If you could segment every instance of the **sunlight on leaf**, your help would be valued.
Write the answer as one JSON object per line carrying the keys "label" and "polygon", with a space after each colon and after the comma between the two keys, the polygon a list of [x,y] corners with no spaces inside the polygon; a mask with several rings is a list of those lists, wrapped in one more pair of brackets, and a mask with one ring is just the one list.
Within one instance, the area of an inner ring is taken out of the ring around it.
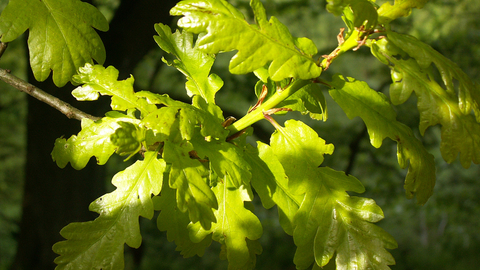
{"label": "sunlight on leaf", "polygon": [[175,56],[177,60],[169,61],[164,58],[162,60],[169,65],[173,66],[183,73],[187,78],[186,89],[189,96],[199,95],[208,103],[215,103],[215,94],[223,85],[223,81],[215,74],[209,74],[215,58],[204,52],[199,50],[197,44],[193,45],[193,34],[186,31],[181,32],[177,31],[172,34],[169,26],[161,24],[154,25],[159,36],[154,36],[155,41],[164,51]]}
{"label": "sunlight on leaf", "polygon": [[294,194],[288,187],[288,179],[281,164],[275,156],[270,146],[258,141],[258,149],[248,146],[244,157],[248,160],[252,167],[252,177],[251,182],[261,199],[263,205],[267,210],[277,204],[280,224],[287,234],[293,235],[293,220],[303,199],[303,196]]}
{"label": "sunlight on leaf", "polygon": [[227,142],[207,141],[203,138],[198,138],[192,141],[193,146],[200,158],[208,158],[211,167],[219,178],[223,178],[228,175],[232,182],[234,187],[238,188],[242,185],[248,185],[250,181],[251,176],[249,163],[244,160],[242,151],[237,147]]}
{"label": "sunlight on leaf", "polygon": [[[280,156],[276,155],[278,159],[283,166],[288,177],[288,171],[296,171],[304,173],[308,173],[308,171],[311,167],[318,166],[324,161],[324,154],[332,154],[334,149],[333,144],[326,144],[324,140],[318,137],[318,134],[312,129],[305,124],[299,121],[290,120],[285,123],[285,128],[280,128],[272,135],[271,142],[271,146],[277,151],[281,150],[284,154]],[[297,179],[289,179],[289,188],[296,190],[296,194],[302,194],[306,192],[303,181],[297,181]],[[299,159],[298,163],[290,163],[290,159]]]}
{"label": "sunlight on leaf", "polygon": [[175,241],[176,247],[176,251],[180,251],[180,254],[185,258],[191,257],[197,255],[201,257],[204,253],[206,248],[211,245],[212,240],[210,235],[206,237],[199,242],[194,242],[190,239],[187,227],[190,222],[188,213],[180,211],[177,206],[176,194],[175,190],[164,184],[161,195],[153,198],[155,209],[160,211],[157,221],[157,226],[160,231],[166,231],[168,241]]}
{"label": "sunlight on leaf", "polygon": [[[385,64],[392,68],[392,76],[393,82],[390,89],[393,104],[399,104],[406,101],[413,91],[418,99],[418,109],[420,113],[420,131],[423,136],[428,127],[440,124],[442,141],[440,147],[442,156],[446,162],[451,163],[459,156],[463,167],[468,168],[472,162],[480,164],[480,126],[479,117],[480,91],[462,71],[453,63],[439,54],[430,47],[411,37],[393,33],[388,33],[388,38],[377,41],[372,44],[372,54]],[[437,82],[429,69],[434,67],[430,63],[434,63],[439,72],[445,85],[445,89]],[[458,87],[455,88],[454,80],[458,80]],[[408,51],[403,51],[398,45],[404,47]]]}
{"label": "sunlight on leaf", "polygon": [[473,111],[478,122],[480,122],[480,90],[476,87],[471,79],[453,62],[435,50],[430,46],[420,41],[413,36],[400,34],[395,32],[389,31],[388,34],[388,41],[390,41],[415,60],[422,69],[426,69],[430,67],[434,64],[440,75],[447,94],[458,97],[458,104],[463,114],[468,115]]}
{"label": "sunlight on leaf", "polygon": [[409,16],[413,8],[421,9],[429,0],[395,0],[394,5],[389,2],[385,2],[378,10],[379,18],[379,23],[388,23],[400,17]]}
{"label": "sunlight on leaf", "polygon": [[112,66],[105,68],[100,65],[92,65],[87,63],[85,66],[80,68],[78,74],[72,77],[73,82],[77,84],[83,84],[72,91],[72,95],[79,100],[83,101],[88,100],[97,100],[100,95],[105,95],[112,96],[111,108],[114,110],[125,111],[129,109],[137,109],[144,115],[157,109],[155,105],[149,103],[143,98],[135,93],[133,87],[134,80],[132,76],[126,80],[118,81],[118,77],[119,71]]}
{"label": "sunlight on leaf", "polygon": [[257,24],[253,25],[248,24],[241,13],[224,0],[189,0],[178,3],[171,11],[172,15],[183,16],[178,22],[179,26],[194,33],[207,33],[199,36],[197,43],[198,48],[208,53],[214,54],[227,51],[238,50],[237,54],[231,60],[229,68],[232,73],[241,74],[252,72],[270,63],[268,70],[272,79],[278,81],[288,77],[307,79],[318,77],[322,70],[311,57],[318,52],[311,40],[293,38],[285,26],[274,17],[268,21],[263,5],[257,0],[252,0],[251,5],[254,12]]}
{"label": "sunlight on leaf", "polygon": [[193,222],[199,222],[203,228],[209,229],[212,225],[212,223],[217,221],[212,209],[218,209],[218,204],[214,194],[203,177],[207,175],[207,169],[197,160],[190,158],[189,153],[193,149],[190,143],[185,141],[180,144],[166,142],[164,148],[164,157],[166,161],[172,164],[169,175],[169,186],[176,190],[177,205],[181,212],[185,212],[188,210],[190,220]]}
{"label": "sunlight on leaf", "polygon": [[372,145],[377,148],[381,146],[383,140],[387,137],[397,142],[397,155],[399,164],[402,168],[406,168],[409,160],[409,170],[405,182],[405,189],[408,198],[412,198],[415,194],[419,204],[424,204],[432,194],[435,183],[435,163],[432,155],[428,153],[423,145],[414,135],[410,128],[396,120],[396,113],[386,99],[384,95],[373,90],[364,82],[356,80],[352,78],[344,79],[341,75],[336,75],[332,83],[333,87],[329,92],[333,98],[345,112],[350,119],[359,116],[366,124]]}
{"label": "sunlight on leaf", "polygon": [[99,165],[105,164],[113,153],[116,151],[117,147],[111,140],[111,136],[115,133],[118,128],[121,128],[120,122],[138,122],[138,120],[117,112],[109,114],[105,117],[95,122],[86,118],[82,119],[82,129],[77,135],[73,135],[67,140],[63,138],[59,138],[55,141],[55,145],[51,154],[53,159],[61,169],[63,168],[70,162],[73,168],[78,170],[84,168],[92,156],[95,156]]}
{"label": "sunlight on leaf", "polygon": [[10,0],[8,5],[0,15],[0,31],[2,42],[11,42],[29,29],[28,45],[30,53],[30,62],[35,77],[39,82],[47,79],[53,69],[53,81],[59,87],[64,86],[76,72],[79,67],[94,60],[102,64],[105,60],[106,54],[104,46],[100,38],[93,28],[103,31],[107,31],[109,27],[106,19],[93,5],[77,0]]}
{"label": "sunlight on leaf", "polygon": [[[193,223],[189,225],[190,237],[196,241],[200,241],[211,234],[213,239],[221,244],[225,257],[229,260],[229,265],[228,269],[254,269],[256,255],[260,254],[262,250],[260,245],[256,240],[263,234],[263,229],[261,224],[256,215],[244,207],[244,201],[251,201],[251,196],[243,186],[239,188],[227,188],[231,184],[219,182],[216,187],[212,188],[219,203],[219,209],[214,211],[217,221],[210,230],[205,230],[197,223]],[[229,181],[226,177],[224,181]]]}
{"label": "sunlight on leaf", "polygon": [[[298,195],[304,194],[304,198],[293,220],[294,227],[293,236],[297,249],[294,259],[297,269],[306,269],[314,262],[321,267],[325,266],[332,258],[336,252],[336,260],[338,269],[388,269],[387,265],[394,264],[393,258],[384,248],[392,249],[396,247],[396,242],[389,234],[373,224],[383,218],[383,211],[370,199],[348,196],[347,191],[359,193],[364,192],[364,187],[356,178],[326,167],[319,167],[323,161],[323,155],[333,153],[333,147],[325,143],[316,133],[303,123],[294,120],[290,120],[285,123],[285,127],[277,128],[271,139],[271,148],[275,156],[281,163],[288,178],[290,190],[294,186]],[[302,137],[294,136],[301,133]]]}
{"label": "sunlight on leaf", "polygon": [[142,240],[139,225],[139,216],[151,219],[153,215],[153,203],[150,196],[159,194],[162,188],[163,174],[166,167],[165,161],[156,158],[157,152],[146,152],[144,161],[138,161],[123,171],[116,174],[111,181],[118,189],[97,199],[90,206],[90,210],[101,214],[98,218],[93,221],[78,223],[71,223],[61,230],[61,235],[68,240],[54,244],[53,249],[59,255],[55,260],[57,270],[68,269],[95,269],[112,270],[123,269],[124,265],[123,258],[123,250],[125,242],[131,247],[138,248]]}

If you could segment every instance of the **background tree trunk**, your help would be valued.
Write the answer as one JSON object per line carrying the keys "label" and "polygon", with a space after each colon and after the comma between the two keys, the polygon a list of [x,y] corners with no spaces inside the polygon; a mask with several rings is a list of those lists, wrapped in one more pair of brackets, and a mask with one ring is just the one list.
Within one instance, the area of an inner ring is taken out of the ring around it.
{"label": "background tree trunk", "polygon": [[[62,136],[68,137],[79,132],[81,124],[77,121],[69,119],[52,108],[32,98],[28,98],[28,121],[26,174],[23,204],[23,209],[16,257],[11,269],[15,270],[26,269],[30,270],[45,269],[52,270],[56,265],[52,262],[56,256],[51,249],[52,245],[63,239],[58,232],[70,222],[93,220],[97,214],[88,211],[89,203],[104,193],[105,171],[104,167],[98,166],[93,158],[84,170],[76,171],[69,165],[63,169],[58,168],[51,158],[51,153],[55,139]],[[177,1],[171,0],[166,1],[150,0],[143,1],[123,0],[110,24],[110,32],[100,34],[105,45],[107,53],[107,59],[105,66],[112,65],[120,70],[120,79],[127,77],[146,53],[156,45],[153,39],[154,31],[154,23],[162,22],[168,25],[172,19],[167,13]],[[50,79],[43,83],[36,82],[30,73],[29,80],[38,87],[91,114],[101,117],[108,108],[108,104],[81,102],[76,102],[70,93],[74,86],[69,85],[60,89],[56,87]]]}

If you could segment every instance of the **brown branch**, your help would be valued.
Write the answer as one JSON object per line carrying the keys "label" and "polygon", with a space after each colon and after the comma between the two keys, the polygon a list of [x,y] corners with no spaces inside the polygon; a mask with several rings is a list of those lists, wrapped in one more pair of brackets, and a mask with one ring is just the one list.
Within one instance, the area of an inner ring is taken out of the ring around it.
{"label": "brown branch", "polygon": [[13,75],[7,70],[0,68],[0,80],[1,80],[21,91],[26,93],[44,103],[47,104],[56,109],[71,119],[75,119],[80,120],[84,118],[88,118],[95,121],[101,118],[96,117],[86,113],[59,99],[56,97],[51,95],[29,83]]}
{"label": "brown branch", "polygon": [[0,42],[0,59],[8,46],[8,43],[6,43]]}

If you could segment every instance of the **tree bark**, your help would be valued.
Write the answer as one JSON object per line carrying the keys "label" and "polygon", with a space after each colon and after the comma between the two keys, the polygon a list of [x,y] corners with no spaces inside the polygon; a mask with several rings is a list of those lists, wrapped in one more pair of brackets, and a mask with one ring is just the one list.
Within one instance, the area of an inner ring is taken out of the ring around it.
{"label": "tree bark", "polygon": [[[26,176],[24,188],[23,211],[20,227],[17,252],[14,262],[10,269],[15,270],[27,269],[32,270],[54,269],[55,265],[53,261],[56,256],[51,248],[54,243],[62,240],[59,231],[70,222],[88,221],[95,218],[96,214],[88,211],[89,203],[104,193],[105,173],[104,167],[97,166],[93,158],[85,168],[77,172],[69,166],[63,169],[58,168],[52,160],[50,155],[55,139],[62,136],[68,137],[79,132],[80,128],[80,121],[69,119],[49,106],[32,98],[28,98],[28,116]],[[120,70],[120,79],[127,77],[138,63],[150,49],[156,46],[152,37],[155,34],[153,24],[160,22],[167,24],[173,19],[168,15],[168,11],[178,1],[170,0],[166,1],[150,0],[141,1],[129,0],[123,0],[110,24],[110,32],[100,34],[105,45],[107,53],[107,59],[105,65],[113,65]],[[107,102],[102,103],[76,102],[70,93],[74,86],[70,85],[60,89],[56,87],[50,79],[41,83],[35,82],[32,74],[30,81],[41,89],[59,98],[88,113],[98,116],[103,115],[108,109]]]}

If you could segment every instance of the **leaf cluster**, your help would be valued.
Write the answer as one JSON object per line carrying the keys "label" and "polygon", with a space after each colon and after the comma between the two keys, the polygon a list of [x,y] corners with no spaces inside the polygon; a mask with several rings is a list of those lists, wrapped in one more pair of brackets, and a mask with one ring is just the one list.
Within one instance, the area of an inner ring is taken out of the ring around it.
{"label": "leaf cluster", "polygon": [[[276,17],[267,18],[266,11],[259,0],[249,2],[256,20],[248,23],[241,12],[224,0],[187,0],[179,2],[170,13],[181,17],[178,22],[181,29],[173,33],[169,26],[157,23],[155,41],[168,55],[161,60],[186,75],[185,89],[192,103],[176,101],[165,95],[133,90],[134,77],[119,81],[116,68],[92,64],[92,59],[103,63],[104,53],[91,27],[106,31],[105,23],[79,1],[68,1],[63,14],[56,0],[37,2],[15,0],[0,17],[0,29],[3,41],[11,40],[29,28],[31,32],[31,47],[44,45],[58,50],[61,43],[44,43],[55,40],[38,34],[35,29],[61,29],[89,36],[84,56],[70,53],[68,58],[46,58],[31,48],[32,66],[40,81],[45,79],[52,68],[55,80],[60,86],[70,80],[78,86],[72,93],[77,100],[94,101],[102,95],[111,97],[111,111],[98,121],[83,119],[81,132],[68,138],[57,138],[52,154],[53,159],[62,169],[69,163],[76,169],[82,169],[93,156],[99,165],[105,164],[114,153],[138,160],[125,170],[117,173],[111,181],[117,189],[97,199],[89,207],[100,215],[93,221],[70,224],[60,232],[66,240],[54,245],[53,250],[60,255],[55,261],[60,269],[123,269],[123,244],[138,248],[142,242],[138,220],[140,216],[151,219],[158,210],[157,228],[167,233],[168,240],[176,243],[178,251],[185,257],[203,254],[213,240],[221,244],[220,258],[229,260],[229,269],[253,269],[262,248],[258,240],[264,231],[250,204],[256,193],[266,209],[277,206],[280,225],[292,237],[297,248],[294,261],[298,269],[323,267],[334,258],[338,269],[386,269],[396,262],[387,250],[397,247],[394,238],[375,224],[383,218],[383,212],[374,200],[355,196],[366,191],[361,182],[355,177],[322,165],[326,154],[333,155],[334,146],[324,141],[310,126],[299,120],[288,120],[282,125],[276,122],[275,115],[296,111],[326,122],[328,113],[324,92],[328,93],[350,118],[360,117],[366,125],[371,144],[378,149],[387,137],[397,143],[397,156],[400,167],[408,169],[404,187],[408,198],[416,197],[418,204],[425,204],[432,194],[436,178],[434,160],[410,128],[398,121],[394,105],[403,104],[414,91],[418,98],[421,136],[429,126],[440,124],[442,128],[441,152],[446,162],[453,162],[459,154],[463,167],[480,162],[480,96],[478,87],[453,63],[419,40],[390,30],[389,22],[409,14],[413,8],[421,8],[427,1],[398,0],[378,6],[371,0],[328,0],[327,9],[335,15],[341,15],[348,29],[344,37],[342,29],[338,37],[339,46],[321,61],[311,39],[294,37]],[[215,95],[223,86],[222,78],[210,72],[217,53],[236,51],[229,64],[229,72],[236,74],[254,73],[259,79],[254,90],[259,100],[242,118],[232,123],[215,102]],[[390,98],[372,89],[364,82],[337,74],[329,81],[320,77],[336,58],[363,45],[370,47],[373,56],[392,69]],[[251,124],[266,119],[276,128],[268,144],[259,142],[254,146],[246,142],[252,132]],[[12,15],[33,13],[34,8],[42,8],[39,17],[44,19],[45,25],[17,21]],[[71,63],[73,67],[82,66],[72,78],[71,68],[59,69],[54,63]],[[78,10],[69,20],[59,15],[69,13]],[[65,46],[74,52],[76,48],[64,39]]]}
{"label": "leaf cluster", "polygon": [[[451,164],[459,155],[463,167],[468,168],[472,162],[480,164],[480,112],[479,108],[480,98],[480,90],[458,66],[437,52],[432,48],[413,37],[389,31],[386,38],[372,43],[372,53],[381,61],[392,68],[392,83],[390,89],[391,100],[393,104],[403,104],[414,91],[417,96],[420,115],[420,131],[423,135],[428,127],[441,124],[442,142],[440,148],[443,158]],[[441,82],[436,81],[435,72],[439,73]]]}

